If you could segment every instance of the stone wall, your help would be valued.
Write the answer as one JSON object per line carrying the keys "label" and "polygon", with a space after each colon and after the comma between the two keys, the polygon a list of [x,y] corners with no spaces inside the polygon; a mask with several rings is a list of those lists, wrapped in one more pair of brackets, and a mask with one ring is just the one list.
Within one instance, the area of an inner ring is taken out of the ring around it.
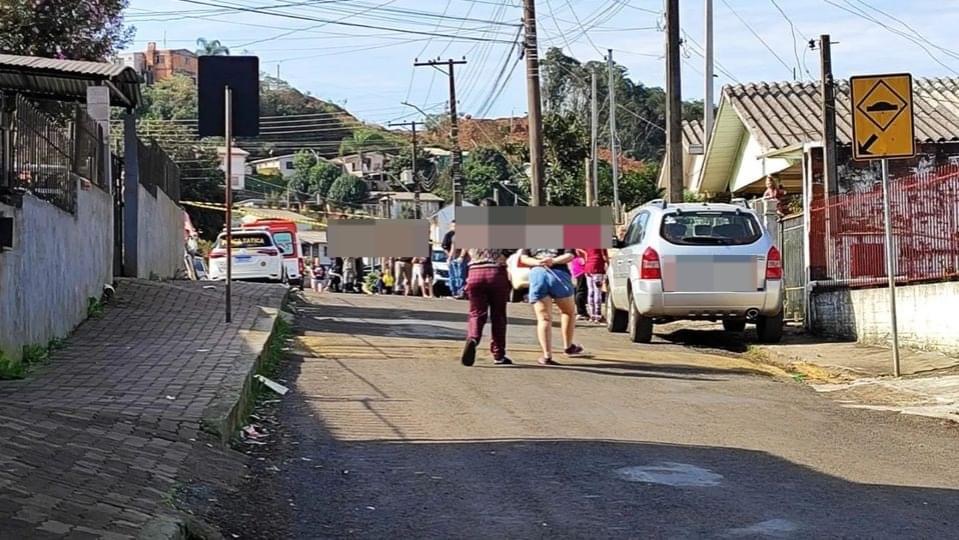
{"label": "stone wall", "polygon": [[51,339],[64,337],[86,318],[89,298],[101,298],[105,284],[112,284],[113,254],[113,203],[111,195],[95,187],[88,186],[78,190],[77,213],[71,214],[26,193],[20,208],[0,204],[0,209],[5,215],[14,217],[14,249],[0,252],[0,349],[8,359],[20,359],[24,345],[46,345]]}
{"label": "stone wall", "polygon": [[139,185],[138,201],[137,254],[136,277],[146,279],[155,278],[166,279],[175,277],[182,273],[184,265],[184,225],[183,210],[160,189],[156,189],[156,197],[142,185]]}
{"label": "stone wall", "polygon": [[[902,286],[896,288],[897,312],[897,322],[900,344],[909,347],[927,350],[934,350],[954,355],[959,354],[959,317],[956,313],[956,307],[959,303],[959,282],[938,283]],[[891,339],[891,330],[888,289],[884,288],[867,289],[843,289],[817,290],[813,292],[811,305],[813,329],[819,334],[875,344],[888,344]]]}

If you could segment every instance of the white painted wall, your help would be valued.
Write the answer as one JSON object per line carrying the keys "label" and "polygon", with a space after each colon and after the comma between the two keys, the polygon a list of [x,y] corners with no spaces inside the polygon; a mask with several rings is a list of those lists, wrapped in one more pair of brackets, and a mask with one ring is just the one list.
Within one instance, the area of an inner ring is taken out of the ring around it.
{"label": "white painted wall", "polygon": [[734,168],[729,190],[733,193],[761,179],[766,175],[773,174],[786,169],[790,166],[790,161],[778,158],[760,158],[765,152],[755,136],[750,135],[739,154],[739,159]]}
{"label": "white painted wall", "polygon": [[46,202],[29,195],[24,195],[22,208],[18,209],[0,204],[0,209],[5,215],[14,217],[14,249],[0,252],[0,350],[9,358],[19,359],[24,345],[46,345],[51,339],[64,337],[87,316],[88,298],[101,296],[105,284],[112,283],[113,207],[111,194],[92,186],[85,190],[78,190],[77,215],[65,212]]}
{"label": "white painted wall", "polygon": [[137,250],[138,261],[137,266],[137,278],[148,279],[152,277],[163,279],[176,277],[183,270],[184,244],[184,227],[183,210],[170,199],[162,190],[158,189],[156,198],[140,184],[138,198],[139,204]]}
{"label": "white painted wall", "polygon": [[[896,287],[897,321],[900,343],[906,347],[940,351],[950,354],[959,354],[959,319],[956,315],[955,305],[959,305],[959,281]],[[891,342],[891,329],[887,288],[832,290],[814,292],[812,301],[814,328],[817,332],[827,335],[858,340],[863,343],[886,344]]]}

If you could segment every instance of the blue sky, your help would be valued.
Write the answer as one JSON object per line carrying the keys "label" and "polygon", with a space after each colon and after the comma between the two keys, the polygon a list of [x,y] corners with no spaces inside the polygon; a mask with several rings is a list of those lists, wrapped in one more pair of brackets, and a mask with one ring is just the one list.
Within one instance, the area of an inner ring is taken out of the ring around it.
{"label": "blue sky", "polygon": [[[126,20],[138,30],[129,50],[143,50],[149,40],[171,48],[195,48],[195,38],[219,39],[236,54],[246,50],[260,57],[262,70],[276,73],[302,90],[344,106],[364,120],[379,122],[410,118],[418,114],[400,102],[409,101],[431,111],[441,111],[447,96],[446,77],[429,67],[412,68],[413,58],[464,57],[470,62],[457,71],[458,103],[463,114],[494,116],[521,115],[526,113],[525,76],[521,61],[500,94],[495,83],[501,70],[512,66],[517,55],[512,45],[522,13],[521,0],[199,0],[200,4],[176,0],[131,0]],[[819,71],[818,52],[806,50],[805,41],[827,32],[832,36],[834,72],[837,77],[869,73],[910,72],[917,77],[959,76],[959,46],[951,47],[959,16],[959,1],[945,0],[713,0],[716,59],[721,66],[715,87],[735,82],[791,80],[798,65],[798,78],[815,79]],[[600,59],[609,47],[634,79],[651,86],[664,85],[662,1],[650,0],[537,0],[541,54],[549,46],[559,46],[582,61]],[[681,26],[688,36],[683,65],[683,99],[702,98],[704,85],[699,45],[703,42],[703,0],[681,0]],[[201,5],[260,7],[289,15],[280,17]],[[412,34],[336,23],[403,29],[420,33]],[[429,34],[456,35],[458,40]]]}

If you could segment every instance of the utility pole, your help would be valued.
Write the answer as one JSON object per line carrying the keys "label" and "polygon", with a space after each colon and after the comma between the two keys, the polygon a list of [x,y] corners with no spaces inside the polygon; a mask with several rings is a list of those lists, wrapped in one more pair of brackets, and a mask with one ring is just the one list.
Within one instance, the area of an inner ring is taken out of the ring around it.
{"label": "utility pole", "polygon": [[704,103],[704,121],[703,152],[707,148],[711,135],[714,118],[714,80],[713,21],[713,5],[712,0],[705,0],[705,37],[704,42],[705,80]]}
{"label": "utility pole", "polygon": [[457,207],[462,205],[462,197],[463,191],[461,170],[462,158],[458,135],[458,123],[454,67],[456,65],[464,65],[468,62],[464,59],[460,60],[449,59],[444,61],[439,59],[422,62],[414,61],[414,67],[430,66],[443,71],[437,66],[446,65],[448,70],[446,73],[449,79],[450,136],[452,145],[451,156],[451,174],[453,186],[453,206]]}
{"label": "utility pole", "polygon": [[835,90],[831,66],[831,54],[830,35],[821,35],[819,43],[821,60],[821,89],[823,122],[822,127],[822,136],[824,147],[824,159],[826,192],[831,195],[838,193],[838,176],[836,156],[836,126],[835,103]]}
{"label": "utility pole", "polygon": [[536,28],[535,0],[524,0],[524,16],[525,34],[524,47],[527,77],[528,116],[530,144],[529,145],[532,174],[531,183],[531,206],[542,206],[545,201],[545,174],[542,130],[542,116],[540,90],[538,51]]}
{"label": "utility pole", "polygon": [[838,194],[838,173],[836,151],[835,87],[831,67],[831,46],[829,34],[820,35],[821,79],[823,159],[825,188],[824,193],[825,211],[825,260],[830,260],[832,256],[832,231],[835,221],[835,214],[829,204],[830,198]]}
{"label": "utility pole", "polygon": [[417,151],[417,135],[416,131],[417,121],[400,123],[390,123],[389,126],[407,126],[411,128],[412,135],[411,146],[412,146],[411,163],[412,178],[414,190],[414,205],[415,219],[421,219],[420,195],[421,191],[421,185],[417,173],[417,165],[416,161]]}
{"label": "utility pole", "polygon": [[609,49],[607,58],[608,72],[608,84],[610,108],[609,115],[610,141],[613,193],[613,210],[616,222],[620,224],[621,216],[621,212],[619,194],[619,168],[618,139],[616,131],[616,103],[613,54],[612,49]]}
{"label": "utility pole", "polygon": [[598,206],[598,165],[599,161],[598,154],[598,129],[599,119],[597,75],[594,68],[591,72],[591,174],[587,175],[591,185],[590,190],[592,194],[591,200],[592,206]]}
{"label": "utility pole", "polygon": [[679,0],[666,0],[667,39],[666,47],[667,71],[666,109],[667,163],[669,176],[668,191],[668,202],[678,203],[683,201],[683,187],[682,124],[681,79],[680,48],[681,43],[679,16]]}

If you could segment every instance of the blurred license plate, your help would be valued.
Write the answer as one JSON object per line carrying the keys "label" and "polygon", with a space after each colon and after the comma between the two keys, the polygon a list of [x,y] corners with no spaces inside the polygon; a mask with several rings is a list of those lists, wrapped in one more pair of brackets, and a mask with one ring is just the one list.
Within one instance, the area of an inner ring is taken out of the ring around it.
{"label": "blurred license plate", "polygon": [[251,256],[247,255],[240,255],[234,257],[234,260],[239,263],[242,262],[250,262],[252,258]]}

